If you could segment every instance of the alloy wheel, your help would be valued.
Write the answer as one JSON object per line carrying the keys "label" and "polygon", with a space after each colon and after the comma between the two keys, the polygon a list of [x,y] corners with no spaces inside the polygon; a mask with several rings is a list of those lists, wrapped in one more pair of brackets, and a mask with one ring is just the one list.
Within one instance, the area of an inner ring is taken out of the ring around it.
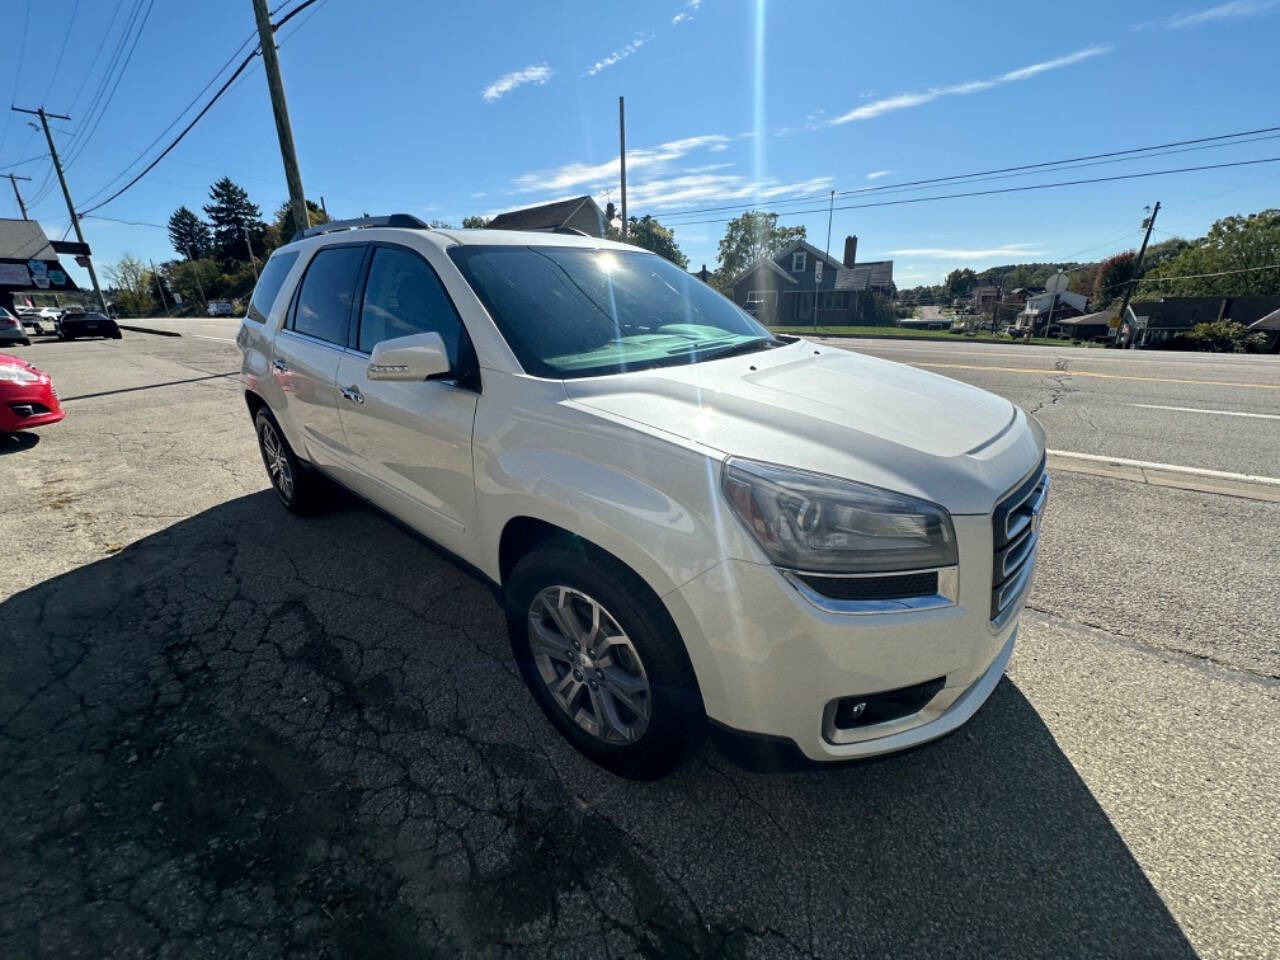
{"label": "alloy wheel", "polygon": [[528,613],[528,636],[534,664],[556,705],[585,732],[608,744],[629,744],[641,738],[649,724],[652,701],[650,685],[637,649],[612,615],[598,602],[581,591],[562,584],[543,588],[531,601]]}
{"label": "alloy wheel", "polygon": [[287,503],[293,496],[294,483],[288,457],[283,444],[273,425],[269,421],[262,424],[261,441],[264,460],[271,480],[280,495]]}

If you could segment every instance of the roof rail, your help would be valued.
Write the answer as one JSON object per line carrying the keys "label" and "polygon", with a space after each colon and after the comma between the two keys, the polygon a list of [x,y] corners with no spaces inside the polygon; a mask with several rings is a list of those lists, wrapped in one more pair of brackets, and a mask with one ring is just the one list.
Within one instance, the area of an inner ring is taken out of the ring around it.
{"label": "roof rail", "polygon": [[365,228],[386,227],[416,229],[428,229],[428,224],[413,215],[401,213],[387,215],[326,222],[295,233],[291,242],[301,239],[338,231]]}
{"label": "roof rail", "polygon": [[590,237],[591,235],[580,229],[563,225],[550,229],[549,232],[561,234],[577,235],[583,237]]}

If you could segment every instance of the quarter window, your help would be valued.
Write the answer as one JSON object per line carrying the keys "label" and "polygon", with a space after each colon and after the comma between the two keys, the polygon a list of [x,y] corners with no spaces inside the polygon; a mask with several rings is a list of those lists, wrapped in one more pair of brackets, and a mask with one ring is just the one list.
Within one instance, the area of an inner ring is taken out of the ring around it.
{"label": "quarter window", "polygon": [[374,253],[362,302],[357,349],[368,354],[378,342],[421,333],[436,332],[442,337],[452,366],[459,366],[459,342],[461,338],[461,322],[447,294],[433,269],[418,255],[408,250],[392,247],[377,247]]}
{"label": "quarter window", "polygon": [[359,245],[324,248],[314,255],[303,279],[294,314],[293,328],[296,332],[337,344],[345,345],[358,268],[363,260],[365,247]]}
{"label": "quarter window", "polygon": [[249,317],[259,323],[266,324],[270,310],[288,274],[298,257],[297,250],[285,253],[278,253],[272,256],[264,267],[260,278],[254,290],[248,311]]}

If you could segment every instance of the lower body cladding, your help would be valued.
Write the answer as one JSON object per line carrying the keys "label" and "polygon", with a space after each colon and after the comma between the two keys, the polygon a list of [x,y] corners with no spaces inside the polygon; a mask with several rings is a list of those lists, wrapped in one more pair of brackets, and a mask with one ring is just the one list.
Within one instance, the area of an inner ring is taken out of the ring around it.
{"label": "lower body cladding", "polygon": [[722,562],[664,598],[688,647],[710,719],[730,730],[792,741],[810,761],[834,761],[868,757],[905,749],[948,734],[969,719],[993,692],[1012,654],[1021,604],[1030,586],[1030,577],[998,629],[991,622],[992,525],[990,516],[954,516],[960,563],[945,576],[945,596],[892,612],[878,612],[888,605],[867,605],[863,613],[826,609],[772,565],[736,560]]}

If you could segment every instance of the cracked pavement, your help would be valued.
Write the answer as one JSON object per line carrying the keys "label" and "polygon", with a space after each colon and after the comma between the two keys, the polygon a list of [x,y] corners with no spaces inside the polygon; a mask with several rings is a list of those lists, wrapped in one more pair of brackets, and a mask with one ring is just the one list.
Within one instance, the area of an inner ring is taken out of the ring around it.
{"label": "cracked pavement", "polygon": [[[9,818],[0,846],[0,955],[15,957],[423,957],[1280,956],[1279,656],[1273,622],[1278,506],[1070,475],[1056,478],[1039,578],[1009,673],[985,708],[954,736],[907,754],[840,768],[780,774],[744,771],[708,744],[673,776],[654,784],[622,781],[584,761],[543,719],[516,673],[491,590],[378,513],[343,496],[313,521],[285,514],[267,487],[237,385],[232,343],[126,334],[125,341],[38,345],[27,352],[68,398],[66,421],[0,456],[0,532],[18,549],[0,600],[0,801]],[[1143,562],[1120,600],[1096,567]],[[1215,570],[1232,588],[1197,589]]]}

